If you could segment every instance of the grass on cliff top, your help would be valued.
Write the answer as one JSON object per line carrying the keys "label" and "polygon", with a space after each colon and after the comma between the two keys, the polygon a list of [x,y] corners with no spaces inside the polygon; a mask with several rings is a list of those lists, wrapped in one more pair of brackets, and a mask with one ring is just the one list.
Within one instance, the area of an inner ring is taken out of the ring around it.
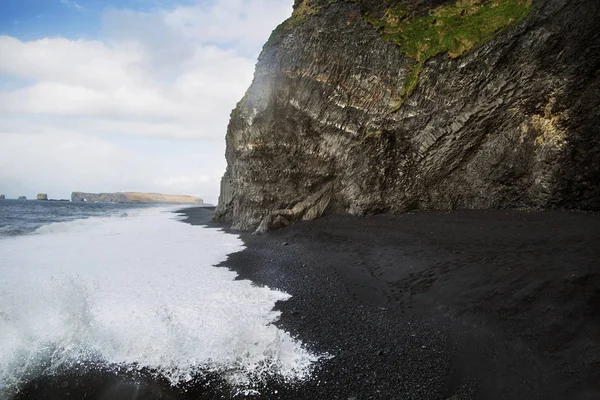
{"label": "grass on cliff top", "polygon": [[311,16],[316,14],[320,11],[320,7],[316,6],[313,6],[309,0],[304,0],[298,7],[294,9],[291,16],[276,27],[272,32],[266,44],[274,45],[279,43],[283,34],[290,29],[305,22]]}
{"label": "grass on cliff top", "polygon": [[306,21],[310,16],[314,15],[319,12],[320,7],[311,5],[313,4],[309,0],[305,0],[296,8],[295,8],[290,19],[291,25],[297,25],[302,23]]}
{"label": "grass on cliff top", "polygon": [[442,5],[432,10],[428,15],[413,17],[404,3],[387,9],[381,18],[370,16],[365,17],[379,31],[383,38],[397,44],[402,52],[415,61],[411,70],[407,76],[403,89],[400,102],[393,111],[398,110],[415,89],[422,69],[427,60],[439,54],[447,52],[451,58],[456,58],[491,39],[496,33],[512,24],[522,21],[527,15],[531,7],[531,0],[458,0],[454,5]]}
{"label": "grass on cliff top", "polygon": [[[391,111],[394,112],[400,109],[404,103],[414,92],[426,61],[439,54],[446,53],[452,58],[460,57],[473,48],[482,45],[500,31],[523,20],[531,10],[532,0],[457,0],[454,4],[438,6],[425,15],[414,15],[414,10],[410,10],[405,1],[386,9],[381,18],[364,13],[363,17],[376,28],[383,38],[396,44],[405,55],[414,60],[405,80],[399,102]],[[294,11],[291,17],[275,29],[269,40],[272,44],[279,41],[283,31],[303,23],[309,18],[317,13],[326,5],[339,1],[353,2],[355,0],[330,0],[324,5],[316,5],[310,0],[304,0]]]}

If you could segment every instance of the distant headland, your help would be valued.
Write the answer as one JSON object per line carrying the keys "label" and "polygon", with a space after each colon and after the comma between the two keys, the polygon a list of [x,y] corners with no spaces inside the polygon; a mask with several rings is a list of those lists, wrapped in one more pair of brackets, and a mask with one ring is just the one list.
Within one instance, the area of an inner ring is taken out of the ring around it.
{"label": "distant headland", "polygon": [[71,197],[71,201],[109,202],[126,203],[186,203],[203,204],[204,202],[201,198],[185,195],[170,195],[155,193],[124,192],[108,193],[98,193],[72,192]]}

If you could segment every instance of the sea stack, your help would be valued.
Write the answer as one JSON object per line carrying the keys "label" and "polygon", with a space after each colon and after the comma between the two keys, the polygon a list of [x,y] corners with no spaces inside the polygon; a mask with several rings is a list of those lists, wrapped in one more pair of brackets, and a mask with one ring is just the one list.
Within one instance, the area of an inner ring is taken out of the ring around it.
{"label": "sea stack", "polygon": [[4,194],[0,194],[0,200],[5,200],[5,195]]}
{"label": "sea stack", "polygon": [[47,194],[43,193],[39,193],[41,194],[37,194],[37,200],[48,200],[48,198]]}
{"label": "sea stack", "polygon": [[291,17],[274,30],[259,58],[251,86],[231,114],[226,137],[227,166],[215,218],[233,222],[232,228],[246,230],[272,228],[286,221],[317,218],[326,214],[347,212],[358,216],[382,213],[402,213],[409,210],[492,209],[522,208],[535,209],[559,208],[589,210],[600,210],[600,75],[599,16],[598,0],[382,1],[343,1],[297,0]]}
{"label": "sea stack", "polygon": [[27,197],[25,196],[20,196],[19,195],[18,200],[27,200]]}

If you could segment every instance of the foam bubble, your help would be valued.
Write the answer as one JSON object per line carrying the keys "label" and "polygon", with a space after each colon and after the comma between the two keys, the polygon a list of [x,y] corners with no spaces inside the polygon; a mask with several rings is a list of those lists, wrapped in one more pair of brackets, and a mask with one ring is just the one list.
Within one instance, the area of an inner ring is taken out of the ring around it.
{"label": "foam bubble", "polygon": [[244,248],[239,237],[213,229],[193,226],[175,221],[171,214],[159,209],[143,209],[125,218],[94,218],[55,224],[42,230],[43,234],[18,237],[1,243],[0,256],[0,390],[13,390],[23,381],[41,374],[52,374],[62,369],[87,363],[132,369],[148,368],[156,371],[175,384],[186,382],[202,371],[225,373],[231,382],[241,384],[265,374],[275,374],[287,380],[304,379],[310,374],[312,363],[318,359],[287,333],[271,324],[280,316],[273,309],[275,302],[289,298],[287,293],[253,285],[250,281],[235,280],[236,274],[225,268],[212,266],[226,259],[226,255]]}

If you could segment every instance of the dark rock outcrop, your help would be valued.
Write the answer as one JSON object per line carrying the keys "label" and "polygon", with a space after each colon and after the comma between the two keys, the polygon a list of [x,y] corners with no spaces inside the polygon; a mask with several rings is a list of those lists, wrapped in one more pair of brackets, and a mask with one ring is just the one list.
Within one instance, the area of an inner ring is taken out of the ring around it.
{"label": "dark rock outcrop", "polygon": [[37,194],[37,200],[48,200],[48,198],[47,194],[43,193],[39,193],[41,194]]}
{"label": "dark rock outcrop", "polygon": [[126,203],[186,203],[203,204],[203,200],[197,197],[184,195],[169,195],[154,193],[125,192],[107,193],[96,193],[72,192],[71,201],[109,202]]}
{"label": "dark rock outcrop", "polygon": [[20,196],[19,195],[18,200],[27,200],[27,197],[25,196]]}
{"label": "dark rock outcrop", "polygon": [[[600,3],[596,0],[492,0],[482,1],[428,0],[387,2],[372,0],[325,2],[296,1],[294,15],[275,30],[260,55],[252,85],[232,113],[227,132],[227,166],[216,218],[233,221],[233,228],[262,230],[335,212],[348,212],[359,215],[387,212],[396,213],[412,209],[493,208],[560,208],[594,210],[600,209]],[[466,19],[487,13],[497,13],[474,34]],[[502,17],[515,5],[525,7],[520,15]]]}
{"label": "dark rock outcrop", "polygon": [[4,194],[0,194],[0,200],[5,200],[5,195]]}

